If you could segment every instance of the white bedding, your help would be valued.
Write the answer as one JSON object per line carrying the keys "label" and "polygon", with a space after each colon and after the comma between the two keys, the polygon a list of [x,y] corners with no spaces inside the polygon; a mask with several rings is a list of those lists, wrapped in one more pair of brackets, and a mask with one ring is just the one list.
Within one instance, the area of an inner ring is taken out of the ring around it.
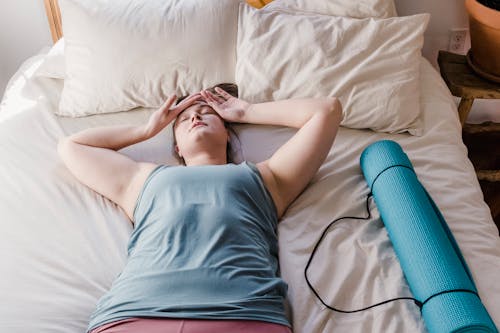
{"label": "white bedding", "polygon": [[[125,263],[127,243],[132,227],[124,213],[114,204],[80,183],[71,175],[57,155],[56,146],[58,138],[90,126],[144,122],[151,111],[146,109],[74,119],[54,116],[64,81],[31,75],[44,57],[39,54],[26,62],[10,81],[0,108],[0,226],[3,236],[0,245],[0,332],[29,332],[84,332],[97,300],[108,288]],[[369,192],[359,166],[359,155],[368,144],[381,139],[391,139],[400,143],[412,161],[418,176],[441,210],[456,238],[475,279],[481,297],[496,325],[500,327],[500,239],[463,144],[455,104],[439,75],[423,57],[421,63],[421,100],[425,132],[421,138],[405,134],[381,134],[368,130],[340,129],[329,155],[310,185],[288,210],[279,225],[280,262],[282,275],[289,285],[290,314],[295,332],[426,332],[418,308],[410,301],[398,301],[359,313],[345,314],[332,312],[321,305],[308,288],[304,278],[304,269],[314,245],[329,222],[341,216],[365,216],[365,196]],[[371,201],[372,220],[368,221],[344,220],[335,225],[323,242],[309,272],[310,280],[331,305],[346,310],[360,308],[390,298],[409,295],[409,291],[375,206]],[[278,127],[241,125],[235,128],[241,141],[243,158],[254,162],[263,160],[293,134],[295,130]],[[154,138],[127,148],[122,151],[135,159],[163,163],[175,163],[170,151],[170,128]]]}

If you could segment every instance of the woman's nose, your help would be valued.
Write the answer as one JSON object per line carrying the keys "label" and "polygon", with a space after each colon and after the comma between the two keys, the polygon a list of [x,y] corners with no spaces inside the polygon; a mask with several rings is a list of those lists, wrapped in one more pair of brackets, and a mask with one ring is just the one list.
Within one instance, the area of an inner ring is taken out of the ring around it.
{"label": "woman's nose", "polygon": [[197,113],[193,113],[192,117],[191,118],[192,121],[199,120],[201,119],[201,116]]}

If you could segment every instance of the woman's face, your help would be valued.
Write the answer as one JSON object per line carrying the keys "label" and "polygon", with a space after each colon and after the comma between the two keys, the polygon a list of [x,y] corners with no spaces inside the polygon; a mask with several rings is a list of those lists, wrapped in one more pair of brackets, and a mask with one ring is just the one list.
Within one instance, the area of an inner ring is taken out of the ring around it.
{"label": "woman's face", "polygon": [[179,114],[176,119],[173,127],[177,143],[176,149],[181,157],[208,147],[215,147],[219,145],[226,147],[228,139],[228,133],[223,120],[205,101],[200,100]]}

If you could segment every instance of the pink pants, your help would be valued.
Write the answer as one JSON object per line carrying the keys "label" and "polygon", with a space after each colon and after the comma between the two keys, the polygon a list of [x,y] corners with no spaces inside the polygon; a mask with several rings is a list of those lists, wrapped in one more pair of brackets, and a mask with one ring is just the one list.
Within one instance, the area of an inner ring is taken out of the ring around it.
{"label": "pink pants", "polygon": [[222,332],[235,333],[293,333],[289,327],[282,325],[260,321],[242,320],[213,320],[154,318],[128,318],[103,325],[94,329],[89,333],[140,333],[144,332],[151,333],[218,333]]}

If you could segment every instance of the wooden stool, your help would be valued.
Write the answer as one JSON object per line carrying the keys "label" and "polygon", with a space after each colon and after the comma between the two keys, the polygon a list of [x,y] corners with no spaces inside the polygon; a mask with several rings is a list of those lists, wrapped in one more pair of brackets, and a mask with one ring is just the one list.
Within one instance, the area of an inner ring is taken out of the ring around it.
{"label": "wooden stool", "polygon": [[467,63],[465,56],[444,51],[439,51],[438,59],[441,75],[446,83],[452,94],[457,97],[462,97],[458,108],[460,123],[464,126],[466,120],[475,98],[486,99],[500,99],[500,84],[483,79],[474,73]]}
{"label": "wooden stool", "polygon": [[[500,132],[500,123],[486,122],[482,124],[464,124],[467,118],[475,98],[486,99],[500,99],[500,84],[483,79],[474,72],[467,63],[466,56],[452,53],[440,50],[438,57],[438,62],[440,69],[441,75],[453,95],[461,98],[458,109],[460,122],[462,126],[464,134],[471,135],[484,135],[489,132],[491,133],[490,138],[496,141]],[[496,182],[500,181],[500,170],[496,169],[480,170],[476,170],[477,175],[479,180],[484,180],[492,182]],[[500,142],[488,142],[494,148],[489,157],[493,160],[500,154]],[[469,157],[473,160],[470,153]]]}

